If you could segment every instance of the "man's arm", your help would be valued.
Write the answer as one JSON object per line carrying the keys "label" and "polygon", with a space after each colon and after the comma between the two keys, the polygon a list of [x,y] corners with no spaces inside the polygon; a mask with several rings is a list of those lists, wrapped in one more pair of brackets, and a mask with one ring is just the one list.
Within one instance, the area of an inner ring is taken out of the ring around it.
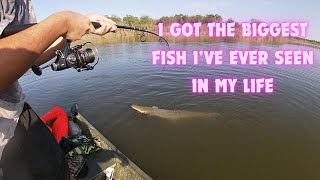
{"label": "man's arm", "polygon": [[71,41],[80,39],[83,35],[90,31],[90,32],[94,32],[95,30],[88,18],[79,14],[71,12],[62,12],[52,15],[40,23],[32,27],[21,32],[3,39],[0,39],[0,64],[1,68],[0,75],[0,92],[6,88],[16,81],[32,66],[37,58],[54,42],[61,36],[64,36]]}
{"label": "man's arm", "polygon": [[66,42],[66,39],[62,37],[59,37],[53,44],[38,57],[34,63],[34,64],[39,66],[45,63],[55,57],[56,53],[55,55],[55,50],[59,50],[63,49],[64,46]]}
{"label": "man's arm", "polygon": [[[103,35],[109,32],[115,32],[117,28],[115,27],[116,23],[110,19],[109,19],[104,16],[98,14],[92,13],[85,16],[89,18],[91,22],[97,22],[102,26],[91,33],[98,35]],[[62,50],[66,42],[66,39],[62,37],[61,37],[55,41],[44,53],[40,55],[38,59],[33,63],[39,66],[45,63],[55,57],[55,50]]]}

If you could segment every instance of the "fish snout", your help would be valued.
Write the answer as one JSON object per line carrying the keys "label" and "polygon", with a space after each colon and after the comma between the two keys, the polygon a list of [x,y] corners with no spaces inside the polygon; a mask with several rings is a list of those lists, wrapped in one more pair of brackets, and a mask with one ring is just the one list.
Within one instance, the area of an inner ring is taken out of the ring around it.
{"label": "fish snout", "polygon": [[134,105],[131,105],[132,108],[138,111],[138,106],[133,104]]}
{"label": "fish snout", "polygon": [[145,114],[147,112],[143,111],[143,109],[141,106],[137,105],[133,105],[135,104],[131,105],[132,108],[141,113]]}

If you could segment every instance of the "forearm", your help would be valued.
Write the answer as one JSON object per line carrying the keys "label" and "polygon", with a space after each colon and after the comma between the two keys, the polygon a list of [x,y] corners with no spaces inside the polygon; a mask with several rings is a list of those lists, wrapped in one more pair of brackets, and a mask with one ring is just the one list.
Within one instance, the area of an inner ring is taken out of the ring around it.
{"label": "forearm", "polygon": [[65,19],[61,15],[57,13],[49,17],[40,23],[26,30],[16,34],[0,40],[0,64],[2,68],[0,72],[0,92],[6,88],[21,77],[34,63],[37,58],[56,40],[67,32],[67,30],[65,27]]}
{"label": "forearm", "polygon": [[59,38],[44,52],[38,57],[34,63],[35,64],[39,66],[45,63],[55,57],[56,53],[55,55],[55,50],[61,50],[64,46],[66,42],[66,39],[62,37]]}

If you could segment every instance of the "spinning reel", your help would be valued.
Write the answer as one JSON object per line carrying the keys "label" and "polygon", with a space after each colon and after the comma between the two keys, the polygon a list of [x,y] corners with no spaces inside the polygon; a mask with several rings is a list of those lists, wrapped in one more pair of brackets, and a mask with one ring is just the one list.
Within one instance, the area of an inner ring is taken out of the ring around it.
{"label": "spinning reel", "polygon": [[[41,67],[34,65],[32,66],[32,70],[35,74],[39,76],[42,74],[42,70],[50,66],[53,71],[61,71],[66,69],[73,68],[77,70],[79,72],[89,70],[93,70],[95,66],[99,61],[99,58],[97,49],[94,50],[90,48],[84,48],[86,44],[93,44],[89,42],[71,47],[71,44],[68,40],[63,49],[64,50],[56,50],[56,60],[51,64]],[[93,66],[89,64],[95,63],[96,57],[97,59],[96,63]]]}

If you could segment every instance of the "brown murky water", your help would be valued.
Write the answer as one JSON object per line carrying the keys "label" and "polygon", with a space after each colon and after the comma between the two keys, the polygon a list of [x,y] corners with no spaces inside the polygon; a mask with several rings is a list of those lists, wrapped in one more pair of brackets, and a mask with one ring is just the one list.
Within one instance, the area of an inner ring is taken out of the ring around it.
{"label": "brown murky water", "polygon": [[[20,81],[31,105],[41,115],[57,105],[67,109],[74,103],[78,103],[82,113],[99,130],[133,161],[154,179],[178,179],[265,180],[302,179],[315,180],[320,179],[320,77],[319,56],[318,50],[314,49],[316,56],[315,65],[307,67],[256,66],[215,66],[159,67],[151,65],[151,51],[159,47],[159,43],[136,43],[132,44],[109,45],[100,47],[101,61],[94,71],[77,73],[74,69],[60,72],[53,72],[47,69],[41,77],[30,74],[25,75]],[[270,95],[245,95],[238,90],[235,94],[218,95],[213,93],[206,95],[195,95],[191,93],[190,80],[194,77],[202,77],[212,79],[219,77],[237,77],[238,79],[256,77],[275,77],[275,92]],[[137,104],[147,106],[156,106],[166,109],[178,109],[194,111],[215,112],[222,114],[218,119],[194,119],[174,122],[140,114],[130,108],[131,104]],[[289,46],[250,46],[238,44],[195,44],[172,44],[172,49],[221,49],[225,51],[244,48],[249,49],[266,50],[271,53],[280,48],[289,48]]]}

